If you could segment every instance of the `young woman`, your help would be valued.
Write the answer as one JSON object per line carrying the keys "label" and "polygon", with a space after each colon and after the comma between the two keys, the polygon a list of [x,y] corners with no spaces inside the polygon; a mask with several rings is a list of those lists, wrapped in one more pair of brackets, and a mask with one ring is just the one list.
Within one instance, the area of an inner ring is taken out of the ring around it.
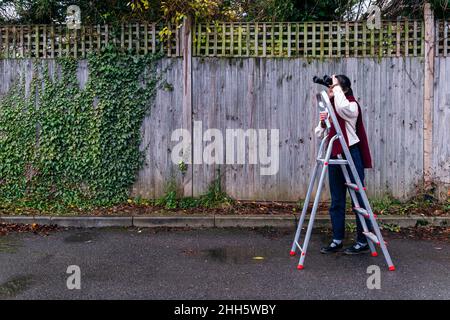
{"label": "young woman", "polygon": [[[371,168],[371,158],[366,135],[362,119],[361,110],[353,94],[351,87],[351,83],[348,77],[344,75],[332,75],[333,82],[327,91],[335,111],[336,116],[348,146],[354,163],[360,179],[364,186],[364,168]],[[331,242],[328,246],[321,248],[321,253],[333,253],[341,250],[343,246],[343,240],[345,236],[345,217],[346,197],[347,189],[342,171],[340,167],[335,165],[328,166],[329,176],[329,184],[331,196],[331,205],[329,211],[331,219],[333,231],[333,238]],[[356,254],[368,252],[369,248],[366,237],[362,234],[363,230],[359,217],[356,217],[357,231],[357,236],[356,243],[344,250],[345,254]],[[321,112],[319,125],[315,128],[315,133],[318,138],[323,138],[326,126],[324,121],[328,116],[327,112]],[[345,158],[339,140],[333,143],[331,158],[335,158],[339,153]],[[332,123],[329,136],[333,136],[336,132]],[[362,200],[359,194],[357,193],[359,205],[364,208]],[[347,167],[352,183],[354,180],[349,167]],[[369,229],[371,229],[370,221],[365,219]]]}

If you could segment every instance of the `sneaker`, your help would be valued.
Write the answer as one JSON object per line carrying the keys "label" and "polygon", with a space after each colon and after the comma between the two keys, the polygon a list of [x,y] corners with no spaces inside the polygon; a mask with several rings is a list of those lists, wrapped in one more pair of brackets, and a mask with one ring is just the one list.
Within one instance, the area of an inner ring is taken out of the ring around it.
{"label": "sneaker", "polygon": [[340,251],[341,248],[342,250],[343,244],[344,243],[337,244],[337,243],[333,241],[326,247],[322,247],[320,251],[320,252],[324,254],[333,253]]}
{"label": "sneaker", "polygon": [[350,255],[354,255],[368,252],[370,249],[368,244],[367,243],[363,244],[358,242],[352,246],[345,249],[344,252],[345,254]]}

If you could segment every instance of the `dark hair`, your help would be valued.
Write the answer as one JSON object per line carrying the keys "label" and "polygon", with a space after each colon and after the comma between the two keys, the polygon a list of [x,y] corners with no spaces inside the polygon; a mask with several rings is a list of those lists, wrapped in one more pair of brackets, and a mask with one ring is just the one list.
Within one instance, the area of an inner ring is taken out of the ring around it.
{"label": "dark hair", "polygon": [[349,78],[345,75],[336,75],[336,77],[345,94],[345,95],[349,95],[353,96],[353,92],[351,88],[351,82]]}

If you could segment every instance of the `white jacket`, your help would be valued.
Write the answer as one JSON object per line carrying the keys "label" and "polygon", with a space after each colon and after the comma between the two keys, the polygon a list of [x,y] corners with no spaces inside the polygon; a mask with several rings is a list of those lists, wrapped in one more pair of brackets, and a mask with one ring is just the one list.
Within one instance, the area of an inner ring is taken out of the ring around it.
{"label": "white jacket", "polygon": [[[341,87],[339,86],[333,87],[334,100],[336,111],[339,115],[339,116],[345,120],[346,128],[349,144],[349,146],[353,145],[359,142],[359,138],[356,134],[356,124],[358,116],[358,106],[356,102],[350,102],[346,97]],[[323,138],[325,130],[320,123],[317,126],[314,131],[317,138]]]}

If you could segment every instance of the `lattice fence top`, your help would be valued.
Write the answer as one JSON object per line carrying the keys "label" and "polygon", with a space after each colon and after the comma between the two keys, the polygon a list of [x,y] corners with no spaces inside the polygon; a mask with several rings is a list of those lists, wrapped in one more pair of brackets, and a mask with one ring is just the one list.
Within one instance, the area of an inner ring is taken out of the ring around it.
{"label": "lattice fence top", "polygon": [[216,25],[206,25],[200,24],[196,26],[195,34],[194,55],[201,56],[252,56],[275,57],[297,57],[295,56],[318,58],[350,57],[391,56],[423,56],[423,47],[424,25],[421,20],[407,21],[383,21],[380,29],[371,30],[367,28],[365,22],[318,22],[296,23],[224,23]]}
{"label": "lattice fence top", "polygon": [[180,29],[174,31],[165,42],[161,42],[159,34],[161,27],[155,23],[145,24],[134,23],[132,24],[123,24],[119,27],[112,27],[107,25],[83,26],[78,30],[70,30],[61,25],[0,26],[0,50],[1,58],[52,58],[66,56],[78,58],[85,58],[88,52],[98,51],[110,43],[118,46],[125,51],[130,51],[136,54],[154,53],[162,49],[169,56],[181,56],[180,39]]}
{"label": "lattice fence top", "polygon": [[[419,20],[403,20],[401,21],[383,21],[380,29],[369,30],[364,22],[317,22],[295,23],[233,23],[197,24],[193,26],[192,51],[194,56],[241,57],[296,57],[319,58],[409,56],[424,56],[424,22]],[[88,52],[97,51],[110,42],[126,51],[141,54],[163,50],[167,56],[182,56],[181,29],[172,28],[173,32],[166,41],[160,41],[159,32],[163,26],[153,23],[143,24],[133,23],[119,26],[114,28],[108,25],[82,26],[80,30],[69,30],[63,25],[0,26],[0,58],[52,58],[66,56],[85,58]],[[445,21],[436,21],[436,55],[450,56],[449,23]]]}
{"label": "lattice fence top", "polygon": [[435,38],[437,39],[436,44],[436,48],[435,52],[436,56],[450,56],[450,38],[449,40],[450,32],[450,23],[447,21],[437,21],[436,23]]}

